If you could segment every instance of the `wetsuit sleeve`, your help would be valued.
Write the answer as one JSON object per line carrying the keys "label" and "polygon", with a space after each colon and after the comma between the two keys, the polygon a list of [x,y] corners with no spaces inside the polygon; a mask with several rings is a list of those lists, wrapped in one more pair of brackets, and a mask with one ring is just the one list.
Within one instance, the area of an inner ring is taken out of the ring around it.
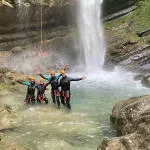
{"label": "wetsuit sleeve", "polygon": [[31,84],[28,82],[27,82],[16,81],[17,83],[28,86]]}
{"label": "wetsuit sleeve", "polygon": [[45,77],[44,75],[40,74],[41,77],[46,80],[50,81],[51,79],[51,77]]}
{"label": "wetsuit sleeve", "polygon": [[63,75],[61,74],[60,74],[56,76],[56,79],[58,79]]}
{"label": "wetsuit sleeve", "polygon": [[41,84],[39,82],[35,82],[37,87],[38,86]]}
{"label": "wetsuit sleeve", "polygon": [[82,78],[70,78],[70,81],[78,81],[82,80]]}
{"label": "wetsuit sleeve", "polygon": [[49,85],[49,81],[48,83],[44,84],[45,88],[46,87]]}
{"label": "wetsuit sleeve", "polygon": [[35,87],[36,88],[38,88],[38,84],[36,82]]}

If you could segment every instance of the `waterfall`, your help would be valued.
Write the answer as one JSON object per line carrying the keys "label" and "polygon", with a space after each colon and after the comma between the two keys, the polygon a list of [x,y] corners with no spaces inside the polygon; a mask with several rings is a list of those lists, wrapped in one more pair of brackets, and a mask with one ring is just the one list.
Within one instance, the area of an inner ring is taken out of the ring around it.
{"label": "waterfall", "polygon": [[105,52],[106,51],[104,42],[103,33],[103,27],[101,19],[101,9],[102,11],[101,5],[103,2],[103,0],[81,0],[79,1],[78,20],[78,26],[80,38],[80,44],[81,54],[84,56],[80,57],[84,60],[85,68],[86,72],[90,71],[92,69],[96,69],[100,70],[102,67],[104,62]]}
{"label": "waterfall", "polygon": [[21,7],[22,0],[18,0],[19,7],[20,5]]}

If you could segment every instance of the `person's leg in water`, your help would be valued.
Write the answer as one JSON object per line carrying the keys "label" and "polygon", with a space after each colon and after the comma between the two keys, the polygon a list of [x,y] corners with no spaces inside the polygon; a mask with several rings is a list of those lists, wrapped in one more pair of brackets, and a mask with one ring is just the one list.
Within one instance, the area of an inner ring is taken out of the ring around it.
{"label": "person's leg in water", "polygon": [[48,104],[48,99],[46,97],[44,98],[45,104]]}
{"label": "person's leg in water", "polygon": [[58,108],[60,108],[60,99],[59,101],[60,94],[59,89],[57,89],[53,92],[55,93],[55,97],[57,102]]}
{"label": "person's leg in water", "polygon": [[68,109],[71,110],[70,98],[70,94],[66,93],[65,95],[66,99],[66,104]]}
{"label": "person's leg in water", "polygon": [[37,103],[40,104],[41,104],[41,101],[39,99],[39,95],[37,95]]}
{"label": "person's leg in water", "polygon": [[51,90],[51,94],[53,103],[56,104],[55,97],[55,95],[54,90]]}
{"label": "person's leg in water", "polygon": [[61,91],[60,96],[61,101],[62,105],[66,106],[64,105],[66,105],[64,99],[64,95],[63,91]]}
{"label": "person's leg in water", "polygon": [[27,103],[28,99],[28,95],[26,95],[26,97],[24,101],[24,103]]}
{"label": "person's leg in water", "polygon": [[30,104],[31,100],[31,95],[26,95],[26,98],[24,102],[26,104]]}
{"label": "person's leg in water", "polygon": [[60,108],[60,105],[59,96],[56,96],[56,97],[58,108]]}
{"label": "person's leg in water", "polygon": [[35,95],[33,95],[32,94],[31,99],[32,104],[35,104]]}

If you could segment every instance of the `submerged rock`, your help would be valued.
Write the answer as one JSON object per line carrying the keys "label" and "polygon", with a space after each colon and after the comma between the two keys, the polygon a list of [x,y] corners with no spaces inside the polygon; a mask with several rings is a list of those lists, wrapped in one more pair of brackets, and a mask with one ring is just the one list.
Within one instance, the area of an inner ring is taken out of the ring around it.
{"label": "submerged rock", "polygon": [[45,150],[75,150],[75,148],[69,143],[65,141],[56,139],[52,139],[54,140],[45,140],[42,144],[38,145],[37,146],[37,150],[39,150],[43,149],[43,146]]}
{"label": "submerged rock", "polygon": [[149,88],[150,86],[150,75],[146,75],[148,76],[144,76],[141,81],[142,85]]}
{"label": "submerged rock", "polygon": [[136,97],[123,101],[118,104],[115,105],[112,112],[111,118],[112,122],[116,125],[116,130],[117,128],[118,135],[122,135],[119,137],[105,139],[102,143],[103,144],[98,147],[98,150],[149,150],[150,148],[150,143],[149,145],[150,139],[150,95],[146,95],[144,96]]}
{"label": "submerged rock", "polygon": [[143,79],[144,77],[144,75],[142,74],[137,74],[139,75],[135,75],[134,78],[135,81],[139,81]]}
{"label": "submerged rock", "polygon": [[21,126],[21,122],[22,120],[21,118],[10,106],[6,105],[0,105],[0,117],[1,115],[0,120],[0,130],[12,129],[17,127]]}
{"label": "submerged rock", "polygon": [[0,149],[3,150],[29,150],[29,148],[26,148],[26,147],[19,144],[11,143],[13,144],[0,143]]}

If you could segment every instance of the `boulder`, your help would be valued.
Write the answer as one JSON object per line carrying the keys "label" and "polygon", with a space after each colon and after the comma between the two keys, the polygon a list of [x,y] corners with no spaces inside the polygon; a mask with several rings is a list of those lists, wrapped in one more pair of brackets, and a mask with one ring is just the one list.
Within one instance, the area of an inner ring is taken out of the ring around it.
{"label": "boulder", "polygon": [[150,86],[150,75],[146,75],[148,76],[144,76],[141,81],[142,85],[149,88]]}
{"label": "boulder", "polygon": [[105,140],[102,143],[98,148],[98,150],[146,150],[150,149],[150,143],[149,145],[150,139],[150,95],[144,95],[146,96],[134,97],[130,99],[126,100],[125,100],[114,106],[113,109],[111,117],[111,121],[115,124],[117,132],[119,136],[119,137],[103,139]]}
{"label": "boulder", "polygon": [[20,126],[21,126],[21,122],[22,120],[20,116],[14,111],[16,110],[13,110],[10,106],[6,105],[0,105],[0,117],[1,115],[0,120],[0,131],[3,130],[11,129],[16,128]]}

